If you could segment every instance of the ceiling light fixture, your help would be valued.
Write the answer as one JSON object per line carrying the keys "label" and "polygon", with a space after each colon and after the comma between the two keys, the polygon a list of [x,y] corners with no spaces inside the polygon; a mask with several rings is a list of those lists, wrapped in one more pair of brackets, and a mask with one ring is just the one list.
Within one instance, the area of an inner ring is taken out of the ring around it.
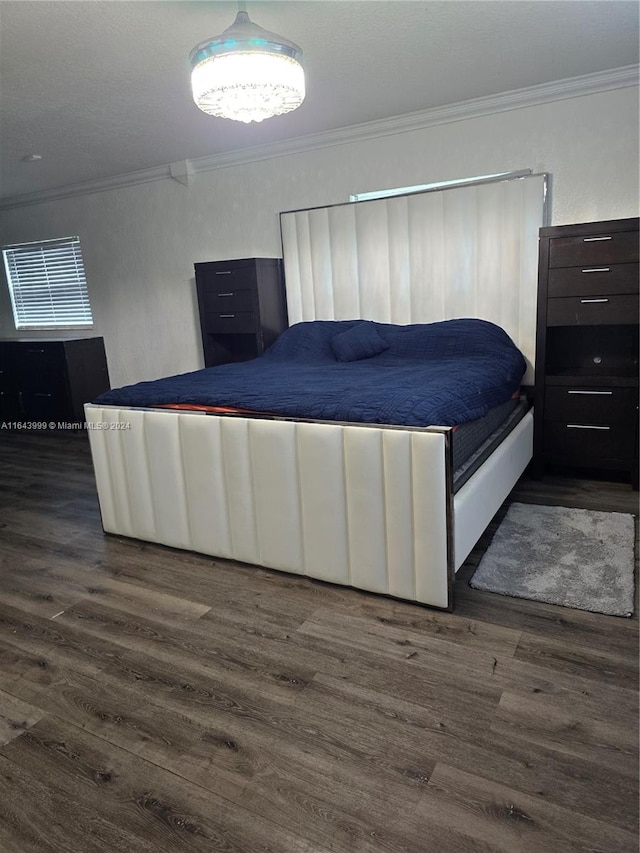
{"label": "ceiling light fixture", "polygon": [[246,11],[240,10],[232,25],[219,35],[196,46],[190,54],[192,90],[195,103],[201,110],[210,115],[249,123],[289,112],[300,106],[305,96],[305,83],[301,49],[293,42],[259,27],[250,20]]}

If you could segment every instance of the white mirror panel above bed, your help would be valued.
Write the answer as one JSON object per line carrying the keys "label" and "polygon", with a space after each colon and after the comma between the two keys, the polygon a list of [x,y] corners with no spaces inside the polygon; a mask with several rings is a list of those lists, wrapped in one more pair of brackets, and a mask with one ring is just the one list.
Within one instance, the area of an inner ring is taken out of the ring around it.
{"label": "white mirror panel above bed", "polygon": [[424,323],[463,317],[486,319],[504,328],[527,358],[528,367],[524,382],[532,384],[535,353],[538,247],[538,229],[545,224],[547,174],[542,174],[468,186],[282,213],[281,224],[289,319],[290,324],[312,320],[366,319],[395,324]]}

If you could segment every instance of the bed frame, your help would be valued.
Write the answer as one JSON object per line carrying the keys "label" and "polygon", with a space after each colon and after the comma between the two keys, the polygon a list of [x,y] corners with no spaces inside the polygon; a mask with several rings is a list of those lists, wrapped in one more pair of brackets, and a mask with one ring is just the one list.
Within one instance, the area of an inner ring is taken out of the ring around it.
{"label": "bed frame", "polygon": [[[412,428],[87,405],[85,409],[104,531],[297,574],[452,610],[455,574],[533,456],[533,415],[531,410],[454,496],[450,427]],[[502,325],[527,357],[529,380],[534,362],[538,228],[545,223],[546,176],[539,175],[461,189],[281,214],[290,323],[311,319],[348,319],[357,316],[382,322],[428,322],[458,316],[479,316]],[[433,251],[425,235],[435,235]]]}

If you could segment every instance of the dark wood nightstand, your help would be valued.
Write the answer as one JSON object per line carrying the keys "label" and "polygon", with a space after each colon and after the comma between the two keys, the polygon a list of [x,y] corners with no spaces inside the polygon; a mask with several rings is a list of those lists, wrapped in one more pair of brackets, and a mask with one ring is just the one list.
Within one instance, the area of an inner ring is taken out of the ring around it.
{"label": "dark wood nightstand", "polygon": [[637,490],[638,486],[638,361],[639,266],[638,218],[541,228],[540,233],[535,405],[534,475],[542,476],[545,466],[551,465],[627,472]]}
{"label": "dark wood nightstand", "polygon": [[288,326],[285,289],[281,258],[252,258],[235,260],[198,263],[194,264],[205,362],[206,367],[255,358],[263,353]]}

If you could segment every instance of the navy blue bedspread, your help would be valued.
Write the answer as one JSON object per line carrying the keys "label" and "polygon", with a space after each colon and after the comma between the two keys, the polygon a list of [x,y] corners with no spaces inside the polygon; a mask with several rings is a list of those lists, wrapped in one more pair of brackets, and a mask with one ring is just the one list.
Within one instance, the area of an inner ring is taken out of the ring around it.
{"label": "navy blue bedspread", "polygon": [[[435,425],[456,425],[482,417],[492,408],[508,400],[518,388],[526,368],[525,359],[502,328],[479,319],[457,319],[437,323],[401,326],[360,321],[318,321],[298,323],[285,331],[265,354],[249,362],[233,363],[111,390],[96,399],[97,404],[151,408],[161,404],[195,404],[233,407],[297,418],[418,426]],[[331,344],[332,338],[363,323],[375,329],[387,348],[375,356],[346,362],[336,360]]]}

